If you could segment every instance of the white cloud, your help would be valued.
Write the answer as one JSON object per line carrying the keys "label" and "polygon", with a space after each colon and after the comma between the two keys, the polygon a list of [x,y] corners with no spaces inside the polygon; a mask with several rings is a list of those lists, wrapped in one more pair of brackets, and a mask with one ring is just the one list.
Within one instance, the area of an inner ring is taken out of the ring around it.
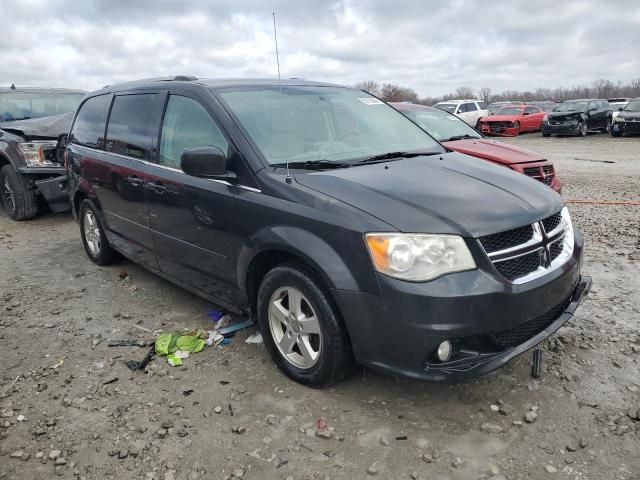
{"label": "white cloud", "polygon": [[[427,1],[346,0],[333,2],[277,0],[272,3],[277,12],[282,75],[349,84],[368,79],[410,86],[423,95],[447,93],[464,84],[475,89],[489,85],[494,91],[590,83],[599,77],[625,81],[640,76],[640,2],[629,0],[610,2],[572,0],[561,2],[554,0],[496,2],[457,0],[453,2]],[[271,9],[259,0],[242,1],[222,0],[207,2],[192,0],[176,4],[168,0],[90,0],[82,2],[67,0],[33,0],[7,3],[1,7],[5,30],[0,37],[0,86],[8,84],[75,87],[93,90],[109,83],[153,76],[188,74],[205,77],[276,76]]]}

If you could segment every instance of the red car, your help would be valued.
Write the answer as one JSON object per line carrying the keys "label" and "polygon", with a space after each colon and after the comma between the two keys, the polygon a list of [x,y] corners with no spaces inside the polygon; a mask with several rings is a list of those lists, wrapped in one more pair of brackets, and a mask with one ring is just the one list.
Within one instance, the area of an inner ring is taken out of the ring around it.
{"label": "red car", "polygon": [[546,112],[535,106],[522,104],[520,105],[511,105],[503,107],[491,116],[482,118],[478,121],[480,132],[490,135],[511,136],[515,136],[525,132],[535,132],[540,131],[543,119]]}
{"label": "red car", "polygon": [[449,149],[461,153],[476,157],[504,166],[542,182],[549,186],[557,192],[561,193],[562,184],[557,177],[552,163],[537,153],[487,138],[452,114],[442,110],[426,106],[407,103],[389,103],[395,108],[404,114],[420,126],[433,137]]}

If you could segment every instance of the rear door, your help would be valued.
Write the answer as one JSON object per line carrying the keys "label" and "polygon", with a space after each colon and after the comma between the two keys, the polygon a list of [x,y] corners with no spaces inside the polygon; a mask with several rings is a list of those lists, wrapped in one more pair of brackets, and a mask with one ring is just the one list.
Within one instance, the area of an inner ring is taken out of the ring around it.
{"label": "rear door", "polygon": [[471,126],[475,126],[478,118],[478,111],[476,105],[472,102],[467,102],[469,103],[464,103],[459,106],[458,111],[458,116]]}
{"label": "rear door", "polygon": [[153,268],[157,269],[145,196],[145,185],[147,181],[147,162],[151,159],[153,142],[152,136],[159,119],[161,106],[160,95],[156,92],[149,93],[119,94],[114,98],[109,117],[106,134],[105,151],[101,156],[99,173],[93,179],[94,187],[103,210],[111,241],[115,247],[136,261]]}
{"label": "rear door", "polygon": [[589,116],[588,128],[593,129],[599,129],[604,127],[605,125],[606,118],[603,114],[604,112],[600,105],[600,101],[591,101],[588,106]]}
{"label": "rear door", "polygon": [[181,92],[168,94],[157,145],[158,153],[155,164],[149,167],[147,190],[150,220],[158,263],[161,271],[201,291],[230,303],[234,300],[235,265],[233,223],[234,195],[235,187],[224,181],[192,177],[183,173],[180,167],[180,154],[187,147],[209,145],[218,146],[225,153],[229,154],[229,141],[214,118],[213,112],[202,98]]}

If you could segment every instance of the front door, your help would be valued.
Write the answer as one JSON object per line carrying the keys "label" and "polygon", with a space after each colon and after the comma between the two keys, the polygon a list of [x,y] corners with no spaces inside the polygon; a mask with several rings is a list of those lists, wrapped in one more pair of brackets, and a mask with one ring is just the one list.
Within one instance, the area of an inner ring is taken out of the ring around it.
{"label": "front door", "polygon": [[180,154],[186,147],[212,145],[228,153],[229,143],[207,109],[198,101],[187,96],[169,95],[160,132],[157,164],[150,165],[146,190],[150,222],[157,259],[161,271],[208,294],[230,303],[234,300],[235,265],[233,225],[234,187],[225,182],[189,176],[183,173],[180,167]]}

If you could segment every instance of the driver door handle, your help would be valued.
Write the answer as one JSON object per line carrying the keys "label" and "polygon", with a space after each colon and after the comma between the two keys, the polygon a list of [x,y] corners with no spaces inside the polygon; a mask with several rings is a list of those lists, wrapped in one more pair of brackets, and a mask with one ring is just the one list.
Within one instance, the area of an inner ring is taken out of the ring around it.
{"label": "driver door handle", "polygon": [[128,178],[127,176],[127,181],[130,185],[135,186],[141,186],[144,184],[144,180],[136,176],[129,176]]}
{"label": "driver door handle", "polygon": [[153,191],[158,194],[161,195],[167,191],[167,187],[163,185],[158,183],[151,182],[146,184],[145,188],[146,188]]}

